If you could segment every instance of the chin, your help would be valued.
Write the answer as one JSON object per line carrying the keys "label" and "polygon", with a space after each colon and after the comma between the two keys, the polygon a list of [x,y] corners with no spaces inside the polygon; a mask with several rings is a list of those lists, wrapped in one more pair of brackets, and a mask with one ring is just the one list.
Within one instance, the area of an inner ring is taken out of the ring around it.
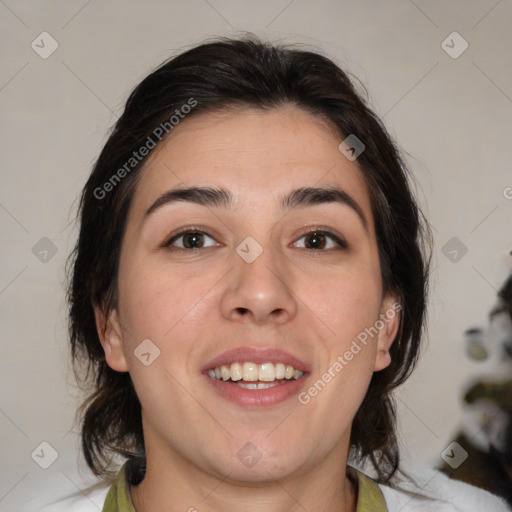
{"label": "chin", "polygon": [[295,461],[283,460],[277,461],[273,461],[263,458],[251,467],[246,467],[235,458],[230,464],[224,465],[218,469],[221,475],[229,475],[226,480],[239,485],[259,487],[267,486],[270,482],[287,478],[300,468],[300,464]]}
{"label": "chin", "polygon": [[266,441],[235,441],[231,447],[225,447],[222,454],[217,451],[211,453],[209,460],[204,460],[203,468],[208,473],[216,477],[220,475],[228,481],[240,485],[261,485],[285,478],[299,471],[304,471],[306,461],[299,458],[296,452],[291,446],[287,448],[282,445],[269,444],[268,438]]}

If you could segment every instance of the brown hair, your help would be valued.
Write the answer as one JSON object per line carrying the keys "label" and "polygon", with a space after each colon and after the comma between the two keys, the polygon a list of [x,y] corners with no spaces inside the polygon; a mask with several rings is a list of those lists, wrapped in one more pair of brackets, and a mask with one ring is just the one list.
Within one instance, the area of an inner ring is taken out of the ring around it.
{"label": "brown hair", "polygon": [[285,104],[292,104],[329,122],[342,136],[355,135],[366,147],[357,160],[369,190],[378,244],[384,293],[396,293],[402,306],[399,332],[390,350],[391,364],[384,370],[374,373],[367,393],[353,421],[351,439],[352,452],[358,460],[369,459],[375,468],[380,482],[388,482],[399,466],[399,455],[395,429],[395,409],[391,391],[407,379],[417,360],[425,315],[429,257],[424,250],[431,237],[409,186],[407,170],[397,149],[381,122],[356,91],[347,74],[331,60],[317,53],[262,42],[253,36],[239,39],[221,39],[199,45],[170,59],[144,79],[129,96],[124,111],[103,148],[83,191],[79,208],[80,233],[70,261],[69,310],[70,339],[75,372],[79,383],[93,385],[90,394],[80,408],[82,448],[88,465],[98,475],[108,472],[114,454],[127,456],[144,453],[141,408],[129,374],[116,372],[107,365],[95,324],[93,304],[100,304],[106,314],[116,307],[119,256],[128,213],[136,184],[147,156],[141,157],[137,151],[150,140],[158,145],[160,131],[170,132],[174,127],[172,117],[184,112],[183,105],[194,105],[187,115],[235,106],[244,106],[266,110]]}

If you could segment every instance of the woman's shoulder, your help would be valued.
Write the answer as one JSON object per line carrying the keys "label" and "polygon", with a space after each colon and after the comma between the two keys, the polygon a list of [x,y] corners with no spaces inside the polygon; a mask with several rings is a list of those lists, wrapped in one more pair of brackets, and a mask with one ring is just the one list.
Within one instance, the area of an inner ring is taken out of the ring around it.
{"label": "woman's shoulder", "polygon": [[102,480],[90,475],[86,475],[77,470],[75,466],[71,464],[66,466],[60,471],[55,471],[43,475],[32,481],[22,503],[18,503],[15,510],[19,512],[97,512],[101,511],[108,492],[112,484],[111,480]]}
{"label": "woman's shoulder", "polygon": [[24,505],[22,509],[23,512],[99,512],[102,508],[109,489],[107,485],[96,489],[85,494],[78,491],[67,496],[60,496],[54,500],[46,498],[43,504],[41,498],[34,499]]}
{"label": "woman's shoulder", "polygon": [[[433,469],[422,469],[413,471],[407,470],[408,478],[400,477],[392,480],[395,487],[379,484],[389,512],[473,512],[477,511],[494,512],[512,512],[505,502],[499,498],[483,490],[459,481],[448,478],[445,474]],[[87,489],[71,493],[66,496],[59,492],[54,491],[62,486],[51,486],[54,490],[53,499],[47,494],[40,495],[37,500],[32,501],[22,508],[23,512],[97,512],[102,509],[104,503],[111,484],[104,482],[99,482]]]}
{"label": "woman's shoulder", "polygon": [[408,478],[403,477],[392,480],[396,487],[385,485],[379,485],[385,499],[389,512],[473,512],[477,511],[494,512],[511,512],[511,508],[501,499],[486,491],[460,481],[454,480],[439,471],[432,469],[421,469],[423,470],[407,471]]}
{"label": "woman's shoulder", "polygon": [[39,512],[99,512],[105,501],[109,488],[105,486],[101,488],[93,490],[87,496],[81,493],[77,493],[73,495],[42,507]]}

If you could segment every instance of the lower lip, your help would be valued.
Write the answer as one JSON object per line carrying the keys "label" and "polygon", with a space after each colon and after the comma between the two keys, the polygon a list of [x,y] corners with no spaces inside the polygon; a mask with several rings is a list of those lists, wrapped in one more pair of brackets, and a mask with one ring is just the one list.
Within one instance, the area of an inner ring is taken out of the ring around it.
{"label": "lower lip", "polygon": [[254,389],[254,390],[243,388],[233,383],[214,379],[203,373],[204,377],[214,390],[224,398],[239,406],[246,407],[269,407],[278,404],[298,395],[300,389],[304,386],[307,379],[307,374],[300,378],[295,380],[290,380],[285,383],[265,389]]}

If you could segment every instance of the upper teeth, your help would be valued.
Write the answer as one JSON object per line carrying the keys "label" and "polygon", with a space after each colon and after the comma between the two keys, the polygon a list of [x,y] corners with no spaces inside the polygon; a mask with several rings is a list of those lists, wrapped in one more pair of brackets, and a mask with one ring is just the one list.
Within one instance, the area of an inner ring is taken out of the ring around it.
{"label": "upper teeth", "polygon": [[223,365],[207,371],[208,375],[212,378],[225,381],[229,380],[236,381],[241,380],[251,382],[261,381],[268,382],[281,379],[298,379],[303,376],[303,371],[295,370],[293,366],[280,363],[275,364],[268,362],[259,365],[251,362],[239,363],[237,362],[230,365]]}

